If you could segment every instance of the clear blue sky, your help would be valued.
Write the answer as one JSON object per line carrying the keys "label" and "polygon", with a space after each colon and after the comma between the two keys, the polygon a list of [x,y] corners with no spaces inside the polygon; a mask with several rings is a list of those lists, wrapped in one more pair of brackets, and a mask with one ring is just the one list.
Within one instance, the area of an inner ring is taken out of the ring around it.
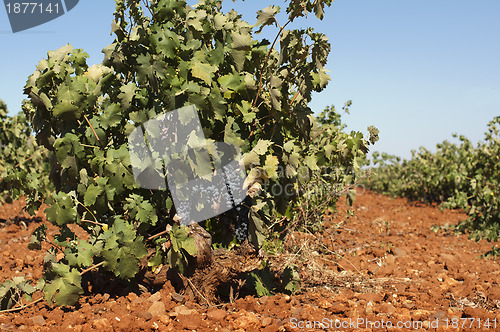
{"label": "clear blue sky", "polygon": [[[297,26],[312,25],[316,30],[327,34],[334,46],[327,67],[333,80],[323,93],[315,95],[311,106],[317,113],[326,106],[334,104],[339,110],[346,100],[353,99],[351,114],[344,117],[349,129],[365,131],[368,125],[374,125],[380,129],[380,140],[373,149],[408,157],[411,149],[415,149],[422,145],[432,149],[435,144],[451,137],[452,132],[462,133],[474,141],[482,139],[488,121],[500,113],[500,0],[426,0],[414,1],[392,0],[337,0],[326,12],[326,19],[322,23],[313,16],[299,21]],[[101,49],[111,43],[110,27],[115,1],[82,0],[73,10],[58,19],[24,32],[12,34],[4,8],[0,6],[0,40],[2,47],[0,54],[0,98],[7,102],[11,115],[18,112],[23,98],[22,90],[28,76],[33,73],[36,65],[48,52],[69,43],[78,48],[82,48],[91,56],[89,64],[100,63],[102,59]],[[282,0],[248,0],[244,2],[224,0],[224,9],[236,8],[250,24],[255,23],[255,11],[274,3],[284,7]]]}

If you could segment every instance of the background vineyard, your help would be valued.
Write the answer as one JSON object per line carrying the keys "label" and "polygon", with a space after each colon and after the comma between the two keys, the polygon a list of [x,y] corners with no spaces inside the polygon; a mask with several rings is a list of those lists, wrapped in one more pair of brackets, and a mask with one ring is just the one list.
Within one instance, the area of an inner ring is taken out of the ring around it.
{"label": "background vineyard", "polygon": [[[388,195],[405,197],[411,200],[418,200],[424,202],[436,202],[441,204],[442,208],[457,208],[462,209],[468,213],[469,219],[456,225],[455,230],[459,232],[470,232],[470,237],[478,241],[484,238],[490,241],[497,241],[500,235],[500,138],[499,133],[500,117],[496,117],[489,124],[483,140],[475,146],[464,136],[453,135],[460,142],[456,143],[445,141],[436,146],[436,152],[432,152],[423,147],[413,152],[411,160],[402,160],[398,157],[385,154],[373,153],[373,160],[371,164],[376,175],[367,185],[372,189]],[[497,253],[496,248],[490,253]]]}

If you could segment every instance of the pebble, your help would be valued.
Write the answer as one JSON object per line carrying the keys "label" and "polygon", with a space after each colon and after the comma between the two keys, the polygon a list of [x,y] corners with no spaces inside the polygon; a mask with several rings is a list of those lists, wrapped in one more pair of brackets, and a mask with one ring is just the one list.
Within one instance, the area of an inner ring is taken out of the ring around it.
{"label": "pebble", "polygon": [[211,319],[217,321],[222,320],[227,316],[227,312],[225,310],[219,309],[213,309],[207,312],[207,316]]}
{"label": "pebble", "polygon": [[262,321],[262,327],[266,327],[272,324],[273,320],[271,317],[265,317]]}
{"label": "pebble", "polygon": [[333,304],[332,303],[331,310],[334,314],[338,314],[343,313],[348,310],[347,309],[346,306],[341,303],[338,302]]}
{"label": "pebble", "polygon": [[398,257],[403,257],[407,255],[407,252],[404,250],[400,248],[397,248],[393,250],[395,256]]}
{"label": "pebble", "polygon": [[112,329],[111,328],[111,325],[109,321],[105,318],[101,318],[103,319],[97,319],[93,321],[92,326],[95,330],[99,330],[99,331]]}
{"label": "pebble", "polygon": [[150,296],[148,300],[151,302],[156,302],[161,300],[161,293],[159,292],[158,292],[154,293],[154,294]]}
{"label": "pebble", "polygon": [[146,311],[140,311],[135,314],[138,318],[141,318],[147,321],[151,319],[153,316],[150,312]]}
{"label": "pebble", "polygon": [[434,313],[429,316],[429,319],[432,320],[438,319],[439,320],[445,319],[447,316],[446,312],[441,310]]}
{"label": "pebble", "polygon": [[175,292],[171,293],[170,295],[172,299],[173,300],[177,302],[184,303],[185,301],[184,296]]}
{"label": "pebble", "polygon": [[181,306],[174,307],[173,312],[170,312],[169,314],[170,316],[187,315],[191,314],[195,312],[195,310],[190,309],[184,306],[185,305],[179,305]]}
{"label": "pebble", "polygon": [[40,315],[36,315],[38,316],[35,316],[31,318],[32,322],[36,325],[39,325],[44,326],[46,323],[44,317]]}
{"label": "pebble", "polygon": [[135,293],[132,292],[127,295],[127,299],[131,302],[138,298],[138,295]]}
{"label": "pebble", "polygon": [[381,305],[380,304],[380,309],[379,311],[387,314],[391,316],[396,312],[396,309],[393,304],[389,303],[385,303]]}
{"label": "pebble", "polygon": [[303,310],[302,308],[292,308],[290,312],[291,312],[292,316],[296,318],[299,318]]}
{"label": "pebble", "polygon": [[161,316],[166,314],[165,304],[163,302],[157,301],[153,303],[148,310],[148,311],[153,317],[157,316]]}

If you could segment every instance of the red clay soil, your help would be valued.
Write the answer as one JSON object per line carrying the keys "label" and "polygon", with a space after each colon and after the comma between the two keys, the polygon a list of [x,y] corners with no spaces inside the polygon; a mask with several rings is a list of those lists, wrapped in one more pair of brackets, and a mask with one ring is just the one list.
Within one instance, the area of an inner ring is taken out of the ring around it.
{"label": "red clay soil", "polygon": [[[468,239],[466,235],[456,236],[447,230],[446,224],[455,224],[467,216],[459,211],[440,211],[437,207],[393,199],[368,192],[357,196],[354,206],[355,215],[346,219],[344,206],[339,202],[340,213],[334,218],[329,218],[318,232],[296,232],[286,240],[287,253],[268,258],[276,264],[293,263],[298,265],[304,283],[301,292],[290,296],[282,294],[259,298],[249,296],[213,307],[174,292],[174,288],[167,282],[162,289],[154,294],[146,292],[139,295],[132,292],[123,296],[110,295],[105,292],[83,296],[75,307],[65,308],[53,307],[42,301],[20,311],[0,313],[0,331],[183,331],[297,331],[301,330],[362,331],[414,331],[418,330],[457,331],[500,331],[500,276],[499,261],[479,258],[481,254],[491,249],[494,244],[483,241],[477,243]],[[31,233],[44,219],[32,220],[21,213],[22,202],[0,206],[0,219],[14,219],[0,225],[0,283],[19,275],[35,280],[41,276],[44,251],[29,251],[27,247]],[[437,233],[430,229],[433,225],[443,225]]]}

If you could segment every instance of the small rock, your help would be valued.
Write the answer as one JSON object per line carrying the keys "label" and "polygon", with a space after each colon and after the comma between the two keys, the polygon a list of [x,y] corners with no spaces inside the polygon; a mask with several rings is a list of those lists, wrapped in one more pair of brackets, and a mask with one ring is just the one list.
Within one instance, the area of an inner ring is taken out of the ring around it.
{"label": "small rock", "polygon": [[285,300],[287,303],[291,301],[291,297],[288,295],[287,295],[283,298],[285,298]]}
{"label": "small rock", "polygon": [[172,300],[173,300],[180,303],[184,303],[185,301],[184,296],[179,294],[175,292],[174,292],[170,294]]}
{"label": "small rock", "polygon": [[429,320],[441,320],[446,319],[447,315],[445,311],[437,311],[429,316]]}
{"label": "small rock", "polygon": [[154,302],[161,301],[161,294],[160,292],[156,292],[156,293],[150,296],[148,300],[151,302]]}
{"label": "small rock", "polygon": [[131,302],[138,298],[138,295],[132,292],[127,295],[127,299]]}
{"label": "small rock", "polygon": [[158,317],[158,320],[163,323],[163,324],[168,325],[172,320],[168,315],[165,315]]}
{"label": "small rock", "polygon": [[403,257],[407,255],[407,252],[405,250],[398,248],[397,248],[393,250],[395,256],[398,257]]}
{"label": "small rock", "polygon": [[141,318],[147,321],[151,319],[152,319],[153,315],[150,312],[146,311],[140,311],[136,313],[135,312],[136,317]]}
{"label": "small rock", "polygon": [[10,324],[6,324],[2,323],[1,325],[0,323],[0,329],[3,330],[14,330],[14,325]]}
{"label": "small rock", "polygon": [[320,301],[319,306],[319,307],[323,309],[327,309],[331,307],[333,305],[327,300],[324,299]]}
{"label": "small rock", "polygon": [[106,308],[100,307],[96,307],[91,311],[95,314],[101,314],[107,311]]}
{"label": "small rock", "polygon": [[262,327],[266,327],[272,324],[273,320],[271,317],[265,317],[262,321]]}
{"label": "small rock", "polygon": [[181,306],[174,307],[173,312],[170,312],[169,314],[170,316],[187,315],[191,314],[196,310],[189,309],[183,305],[179,305]]}
{"label": "small rock", "polygon": [[101,318],[103,319],[97,319],[93,321],[92,326],[95,330],[103,331],[104,330],[109,330],[111,329],[111,325],[109,321],[105,318]]}
{"label": "small rock", "polygon": [[292,308],[291,311],[292,316],[295,318],[299,318],[303,310],[302,308]]}
{"label": "small rock", "polygon": [[44,326],[46,322],[45,321],[44,317],[40,315],[38,315],[31,318],[32,322],[36,325],[39,325]]}
{"label": "small rock", "polygon": [[234,325],[235,329],[237,328],[242,329],[245,331],[252,329],[253,330],[262,323],[260,321],[259,319],[255,314],[251,312],[247,312],[247,313],[239,317],[231,323]]}
{"label": "small rock", "polygon": [[368,315],[373,315],[373,309],[374,305],[373,302],[369,301],[366,305],[365,313]]}
{"label": "small rock", "polygon": [[373,303],[381,301],[384,295],[385,294],[379,293],[362,293],[358,295],[358,298],[364,300],[368,302],[373,302]]}
{"label": "small rock", "polygon": [[264,296],[260,298],[258,299],[260,300],[258,300],[260,304],[264,304],[268,301],[269,297],[268,296]]}
{"label": "small rock", "polygon": [[380,309],[379,311],[387,314],[391,316],[392,315],[396,312],[396,309],[393,304],[389,303],[385,303],[381,305],[380,304]]}
{"label": "small rock", "polygon": [[479,308],[465,307],[463,311],[463,313],[462,317],[465,318],[472,318],[481,317],[482,309]]}
{"label": "small rock", "polygon": [[219,309],[214,309],[207,312],[207,316],[211,319],[217,321],[222,320],[227,316],[227,312],[225,310]]}
{"label": "small rock", "polygon": [[426,310],[425,310],[417,309],[419,310],[415,310],[412,312],[412,316],[414,320],[427,320],[429,316],[430,312]]}
{"label": "small rock", "polygon": [[331,311],[335,314],[339,314],[343,313],[348,309],[342,303],[336,302],[337,303],[333,303],[331,307]]}
{"label": "small rock", "polygon": [[196,330],[200,328],[200,321],[197,321],[197,318],[193,319],[193,316],[180,316],[178,320],[181,328],[191,331]]}
{"label": "small rock", "polygon": [[448,261],[455,262],[457,259],[454,255],[443,253],[441,255],[440,253],[440,258],[445,261]]}
{"label": "small rock", "polygon": [[148,310],[148,311],[153,317],[156,316],[161,316],[166,314],[165,304],[163,302],[157,301],[155,302],[154,302]]}

